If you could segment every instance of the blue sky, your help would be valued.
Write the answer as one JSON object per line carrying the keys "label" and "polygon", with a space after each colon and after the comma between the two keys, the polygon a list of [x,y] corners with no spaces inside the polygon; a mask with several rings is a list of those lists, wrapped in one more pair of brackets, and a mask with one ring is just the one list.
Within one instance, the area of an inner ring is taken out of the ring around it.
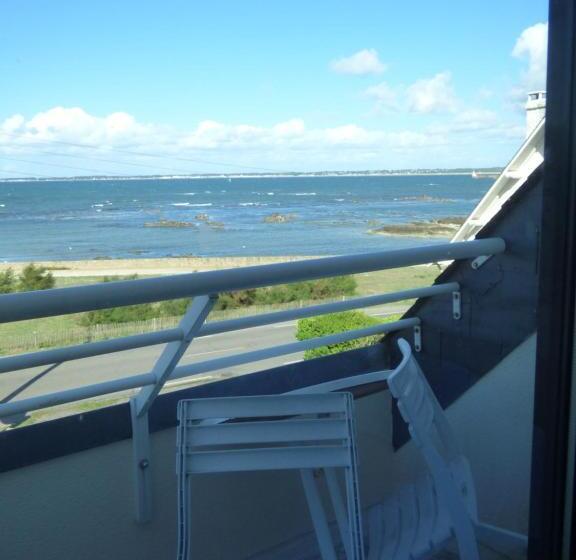
{"label": "blue sky", "polygon": [[522,141],[524,120],[522,105],[527,90],[544,86],[547,1],[489,0],[475,3],[446,0],[410,2],[363,1],[348,2],[256,1],[101,0],[89,2],[54,0],[8,0],[0,4],[0,88],[0,171],[45,175],[74,175],[94,172],[126,174],[130,173],[247,171],[254,168],[284,170],[359,169],[504,165]]}

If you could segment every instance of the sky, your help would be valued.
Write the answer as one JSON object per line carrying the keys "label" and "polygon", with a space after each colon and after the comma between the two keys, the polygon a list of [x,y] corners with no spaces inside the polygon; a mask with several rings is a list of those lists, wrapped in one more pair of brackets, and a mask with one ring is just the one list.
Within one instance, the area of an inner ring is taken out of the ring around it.
{"label": "sky", "polygon": [[329,1],[183,0],[1,0],[0,15],[0,178],[32,176],[119,175],[477,167],[504,166],[520,145],[525,135],[524,105],[527,91],[545,88],[548,2],[538,0],[486,0],[474,3],[449,0],[397,2],[382,0]]}

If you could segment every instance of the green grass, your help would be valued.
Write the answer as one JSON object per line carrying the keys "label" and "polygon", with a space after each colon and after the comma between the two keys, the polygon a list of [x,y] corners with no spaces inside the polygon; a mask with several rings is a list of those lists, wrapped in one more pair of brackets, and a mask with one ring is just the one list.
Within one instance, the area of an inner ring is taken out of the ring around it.
{"label": "green grass", "polygon": [[355,276],[358,285],[357,290],[359,295],[373,295],[427,286],[432,284],[440,272],[436,266],[433,265],[429,266],[418,266],[359,274]]}
{"label": "green grass", "polygon": [[[50,333],[81,329],[78,322],[78,315],[65,315],[63,316],[10,323],[0,325],[0,354],[13,353],[35,350],[35,346],[28,341],[34,340],[34,332],[39,340],[45,337],[49,337]],[[356,275],[358,296],[367,296],[425,286],[432,284],[439,273],[437,266],[417,266],[412,267],[374,272]],[[57,288],[97,283],[101,281],[102,277],[68,277],[55,279]],[[14,340],[23,339],[22,347]],[[412,302],[404,302],[408,305]],[[290,308],[292,304],[285,307]]]}

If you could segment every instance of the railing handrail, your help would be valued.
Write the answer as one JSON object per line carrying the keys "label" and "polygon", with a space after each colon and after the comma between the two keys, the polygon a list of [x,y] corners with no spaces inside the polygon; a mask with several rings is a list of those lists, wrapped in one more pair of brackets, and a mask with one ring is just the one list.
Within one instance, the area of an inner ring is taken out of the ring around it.
{"label": "railing handrail", "polygon": [[445,261],[502,253],[505,249],[505,243],[500,237],[477,240],[363,254],[341,256],[216,271],[203,272],[98,284],[4,295],[0,296],[0,323],[75,313],[121,306],[248,289],[349,274],[353,274]]}
{"label": "railing handrail", "polygon": [[[195,338],[199,338],[288,321],[343,311],[363,308],[400,301],[451,293],[460,289],[459,284],[455,282],[446,283],[378,295],[354,298],[338,302],[326,303],[305,307],[246,316],[241,318],[229,319],[204,324]],[[182,329],[178,327],[169,329],[65,347],[21,354],[13,356],[0,357],[0,374],[45,365],[162,344],[180,340],[184,337]]]}
{"label": "railing handrail", "polygon": [[178,366],[180,360],[194,339],[203,336],[359,307],[416,296],[435,296],[452,292],[452,315],[457,321],[461,316],[460,284],[448,283],[395,293],[266,314],[204,324],[219,294],[225,292],[253,288],[444,261],[494,255],[505,251],[505,242],[498,237],[457,243],[356,255],[326,258],[225,270],[22,293],[0,296],[0,323],[59,315],[187,297],[193,298],[177,328],[88,344],[85,349],[76,346],[0,359],[0,372],[38,365],[53,360],[63,361],[156,344],[162,341],[167,343],[150,372],[0,404],[0,417],[26,412],[132,389],[140,389],[130,400],[133,447],[133,465],[136,495],[136,516],[139,521],[148,521],[151,516],[150,438],[147,412],[168,380],[191,378],[199,374],[362,338],[410,328],[414,329],[414,349],[420,351],[422,344],[420,318],[412,317],[389,323],[246,352],[186,365]]}
{"label": "railing handrail", "polygon": [[[258,361],[333,344],[338,344],[355,339],[384,334],[389,332],[419,325],[421,321],[417,318],[406,318],[393,323],[382,324],[374,326],[282,345],[261,350],[255,350],[235,355],[212,359],[175,368],[168,379],[172,380],[180,379],[229,367]],[[142,388],[154,385],[157,379],[153,373],[149,372],[103,382],[0,404],[0,417],[4,417],[103,395],[110,394],[131,389]]]}

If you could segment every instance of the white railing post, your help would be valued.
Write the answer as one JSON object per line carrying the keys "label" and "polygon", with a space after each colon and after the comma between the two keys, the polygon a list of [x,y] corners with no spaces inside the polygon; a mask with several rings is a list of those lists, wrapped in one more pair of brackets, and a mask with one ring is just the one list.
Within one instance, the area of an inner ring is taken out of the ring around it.
{"label": "white railing post", "polygon": [[152,515],[151,460],[148,419],[148,410],[191,343],[202,327],[205,320],[217,299],[215,295],[195,297],[178,326],[183,334],[181,340],[168,343],[152,369],[151,373],[155,379],[154,385],[143,387],[130,401],[133,441],[133,461],[136,507],[136,520],[140,523],[150,522]]}

